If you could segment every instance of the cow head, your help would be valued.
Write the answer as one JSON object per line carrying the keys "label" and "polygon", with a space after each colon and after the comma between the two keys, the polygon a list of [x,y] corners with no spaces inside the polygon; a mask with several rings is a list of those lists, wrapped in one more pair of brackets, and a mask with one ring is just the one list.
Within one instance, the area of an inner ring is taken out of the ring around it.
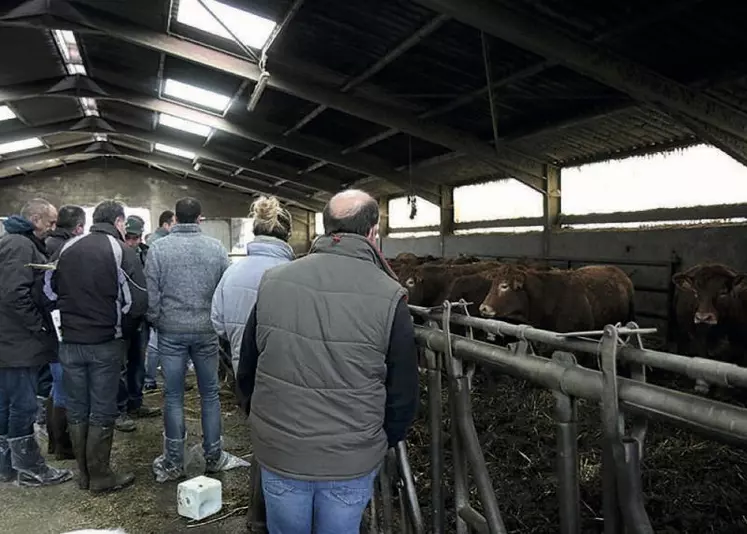
{"label": "cow head", "polygon": [[720,317],[720,311],[726,309],[729,297],[734,285],[736,273],[720,265],[702,265],[684,272],[675,274],[672,279],[678,290],[691,294],[696,302],[693,318],[693,322],[698,325],[715,325],[719,323]]}
{"label": "cow head", "polygon": [[478,309],[483,317],[508,319],[520,322],[527,322],[529,314],[529,299],[526,290],[527,273],[526,269],[519,266],[505,264],[494,270],[482,275],[492,281],[489,292]]}

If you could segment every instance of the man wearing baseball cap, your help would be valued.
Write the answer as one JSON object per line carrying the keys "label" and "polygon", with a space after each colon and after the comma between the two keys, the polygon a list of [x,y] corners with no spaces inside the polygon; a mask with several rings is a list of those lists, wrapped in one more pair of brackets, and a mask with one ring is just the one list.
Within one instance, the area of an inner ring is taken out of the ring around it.
{"label": "man wearing baseball cap", "polygon": [[[147,328],[143,321],[136,328],[129,342],[126,361],[121,374],[117,401],[120,414],[115,424],[116,429],[123,432],[131,432],[137,429],[132,417],[141,418],[156,417],[161,414],[161,409],[148,407],[143,404],[143,388],[145,372],[144,356],[147,344]],[[126,218],[124,239],[126,245],[134,249],[144,267],[149,247],[142,240],[145,224],[142,218],[134,214]]]}

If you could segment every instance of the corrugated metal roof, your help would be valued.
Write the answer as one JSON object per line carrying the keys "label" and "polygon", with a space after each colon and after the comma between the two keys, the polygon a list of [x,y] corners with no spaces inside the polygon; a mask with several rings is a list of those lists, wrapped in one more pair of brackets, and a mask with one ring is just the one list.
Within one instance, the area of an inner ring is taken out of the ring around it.
{"label": "corrugated metal roof", "polygon": [[[544,59],[501,40],[489,36],[493,79],[503,81],[495,93],[498,135],[522,153],[566,165],[694,141],[692,133],[659,110],[632,101],[629,96],[561,66],[540,69]],[[594,0],[496,0],[587,40],[599,40],[609,50],[688,84],[718,79],[720,86],[710,92],[736,108],[747,111],[747,68],[738,66],[737,79],[720,79],[742,61],[747,38],[742,22],[747,16],[747,4],[715,0],[599,2]],[[306,84],[323,84],[331,91],[362,73],[436,18],[437,14],[409,0],[306,0],[269,53],[267,67],[271,75],[280,64]],[[317,107],[317,103],[268,87],[254,113],[247,113],[246,104],[255,84],[192,58],[181,59],[115,39],[109,34],[77,34],[88,74],[95,79],[138,95],[157,97],[164,77],[171,77],[231,96],[244,87],[225,119],[248,130],[258,121],[284,133]],[[480,33],[476,29],[449,20],[349,93],[361,99],[387,100],[394,115],[406,108],[419,112],[436,110],[487,85]],[[65,71],[50,31],[3,26],[0,32],[0,87],[64,75]],[[163,33],[180,0],[75,0],[78,7],[109,18],[112,24],[124,23]],[[342,150],[386,131],[389,127],[328,108],[287,139],[299,134]],[[456,136],[468,135],[488,143],[494,138],[487,92],[483,93],[444,113],[429,113],[427,121],[457,129]],[[363,155],[377,158],[382,167],[391,169],[414,162],[446,154],[451,149],[399,133],[360,150]],[[51,123],[82,116],[75,98],[32,98],[11,104],[27,125]],[[101,99],[97,104],[102,117],[148,131],[154,126],[154,113],[129,104]],[[228,149],[252,159],[266,146],[225,132],[215,132],[206,145],[212,150]],[[246,54],[231,42],[179,24],[171,18],[171,33],[244,58]],[[280,22],[288,11],[293,0],[221,0]],[[262,157],[302,171],[319,160],[276,147]],[[441,181],[469,179],[469,171],[480,172],[480,165],[454,167],[454,162],[431,173]],[[367,175],[329,164],[319,173],[346,183]],[[0,135],[23,128],[17,121],[0,122]],[[75,138],[65,134],[49,138],[50,143]],[[148,150],[150,144],[130,141],[135,149]],[[516,75],[530,67],[532,75]],[[224,163],[221,171],[232,172]]]}

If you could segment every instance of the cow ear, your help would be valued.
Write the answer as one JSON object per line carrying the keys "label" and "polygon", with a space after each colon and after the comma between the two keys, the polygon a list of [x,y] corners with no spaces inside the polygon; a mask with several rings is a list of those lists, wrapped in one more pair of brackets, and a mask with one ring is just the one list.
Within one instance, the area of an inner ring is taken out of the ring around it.
{"label": "cow ear", "polygon": [[747,291],[747,273],[738,273],[734,278],[732,282],[732,287],[733,291],[738,292],[743,292]]}
{"label": "cow ear", "polygon": [[692,281],[691,277],[684,273],[676,273],[672,278],[673,283],[678,287],[682,289],[687,289],[685,290],[693,289]]}

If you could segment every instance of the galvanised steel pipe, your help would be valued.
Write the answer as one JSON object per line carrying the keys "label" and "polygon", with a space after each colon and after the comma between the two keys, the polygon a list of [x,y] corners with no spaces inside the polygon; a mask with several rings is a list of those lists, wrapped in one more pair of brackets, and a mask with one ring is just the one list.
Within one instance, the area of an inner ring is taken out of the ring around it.
{"label": "galvanised steel pipe", "polygon": [[428,396],[429,426],[431,434],[430,446],[431,478],[431,534],[444,534],[445,524],[444,511],[443,478],[444,462],[442,425],[443,413],[441,372],[438,355],[432,351],[425,350],[425,356],[428,380]]}
{"label": "galvanised steel pipe", "polygon": [[[577,405],[576,399],[560,391],[554,391],[555,403],[554,415],[556,426],[556,444],[557,448],[556,469],[558,478],[559,530],[560,534],[580,534],[580,502],[579,471]],[[570,366],[575,365],[575,359],[571,353],[556,352],[552,359],[562,365]]]}
{"label": "galvanised steel pipe", "polygon": [[[618,356],[621,360],[639,363],[687,376],[693,379],[701,378],[712,385],[747,387],[747,368],[703,358],[685,356],[663,352],[643,349],[631,346],[623,346],[618,349]],[[551,345],[557,349],[595,354],[599,353],[599,342],[565,337],[552,332],[523,325],[516,325],[496,320],[451,314],[451,323],[475,328],[491,333],[503,336],[508,336]],[[441,313],[434,313],[428,308],[410,305],[412,314],[441,322],[442,317]]]}
{"label": "galvanised steel pipe", "polygon": [[[669,423],[721,441],[745,446],[747,439],[747,409],[629,379],[618,378],[619,397],[624,411]],[[452,335],[453,354],[463,359],[493,366],[505,373],[518,378],[525,379],[549,389],[562,391],[569,395],[599,401],[602,397],[603,387],[601,373],[580,366],[565,367],[551,360],[529,354],[518,359],[505,348]],[[415,325],[416,340],[423,346],[441,353],[447,350],[446,336],[442,332]]]}

